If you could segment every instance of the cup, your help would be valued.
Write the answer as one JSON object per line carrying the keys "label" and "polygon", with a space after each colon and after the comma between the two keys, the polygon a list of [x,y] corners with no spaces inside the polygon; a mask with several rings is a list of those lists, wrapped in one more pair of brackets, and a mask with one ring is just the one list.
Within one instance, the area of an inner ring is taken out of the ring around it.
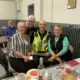
{"label": "cup", "polygon": [[25,80],[25,74],[24,73],[20,73],[17,75],[17,79],[20,80]]}
{"label": "cup", "polygon": [[60,67],[61,69],[65,69],[65,61],[63,59],[60,63]]}

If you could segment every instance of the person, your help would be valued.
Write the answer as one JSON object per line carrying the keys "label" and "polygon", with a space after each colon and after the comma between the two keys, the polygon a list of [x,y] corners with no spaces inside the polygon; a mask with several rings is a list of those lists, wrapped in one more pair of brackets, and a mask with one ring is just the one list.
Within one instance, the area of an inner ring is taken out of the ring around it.
{"label": "person", "polygon": [[[49,56],[48,47],[48,43],[47,45],[48,41],[48,40],[50,36],[50,32],[47,32],[46,27],[46,21],[45,20],[41,20],[40,22],[39,20],[39,31],[38,29],[35,33],[34,31],[34,39],[32,44],[32,48],[34,53],[32,54],[37,54],[35,57],[34,55],[34,59],[35,61],[34,62],[36,63],[36,67],[39,63],[39,58],[42,57],[43,57],[44,61],[45,68],[46,66],[47,68],[50,64],[48,60]],[[39,56],[38,57],[38,54],[42,54]],[[43,56],[44,54],[44,58]]]}
{"label": "person", "polygon": [[68,37],[62,34],[62,26],[58,24],[56,25],[55,25],[53,30],[54,34],[52,35],[48,41],[48,45],[49,53],[52,55],[48,60],[52,62],[53,61],[54,63],[55,59],[57,63],[57,61],[61,62],[62,60],[67,61],[73,60],[72,59],[72,55],[69,49],[69,41]]}
{"label": "person", "polygon": [[12,35],[16,32],[16,28],[13,21],[9,20],[11,21],[8,21],[8,26],[7,26],[5,31],[5,35],[7,38],[8,40],[11,36],[12,38]]}
{"label": "person", "polygon": [[26,23],[22,22],[20,22],[17,24],[18,32],[17,33],[13,35],[12,40],[12,45],[11,43],[12,48],[9,55],[10,57],[9,62],[10,60],[10,64],[13,69],[18,72],[24,72],[25,73],[30,69],[34,68],[33,60],[30,60],[30,56],[29,55],[30,53],[29,48],[30,40],[27,34],[26,33]]}
{"label": "person", "polygon": [[8,64],[5,53],[3,51],[1,47],[0,50],[0,80],[3,78],[7,77],[8,75]]}
{"label": "person", "polygon": [[32,45],[34,37],[34,32],[36,32],[38,28],[38,27],[35,26],[36,21],[34,16],[32,15],[30,15],[26,21],[26,26],[28,26],[27,29],[27,33],[30,37],[30,42]]}

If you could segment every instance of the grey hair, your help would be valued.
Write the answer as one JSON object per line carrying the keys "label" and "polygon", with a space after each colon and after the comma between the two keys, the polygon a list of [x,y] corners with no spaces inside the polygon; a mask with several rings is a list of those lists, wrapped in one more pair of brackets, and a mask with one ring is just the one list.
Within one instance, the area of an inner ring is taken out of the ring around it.
{"label": "grey hair", "polygon": [[32,15],[30,15],[27,19],[27,21],[34,21],[35,22],[36,21],[34,16]]}

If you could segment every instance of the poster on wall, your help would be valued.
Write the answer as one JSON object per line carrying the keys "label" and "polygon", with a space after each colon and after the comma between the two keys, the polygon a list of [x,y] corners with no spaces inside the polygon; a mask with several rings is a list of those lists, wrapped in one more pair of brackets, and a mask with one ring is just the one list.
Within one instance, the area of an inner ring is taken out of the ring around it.
{"label": "poster on wall", "polygon": [[76,8],[76,1],[78,0],[68,0],[68,3],[67,8],[70,9]]}

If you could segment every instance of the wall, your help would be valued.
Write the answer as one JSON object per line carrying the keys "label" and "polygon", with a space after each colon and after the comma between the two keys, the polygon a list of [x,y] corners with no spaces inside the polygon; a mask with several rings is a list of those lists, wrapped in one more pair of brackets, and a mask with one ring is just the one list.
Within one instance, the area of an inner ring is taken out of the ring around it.
{"label": "wall", "polygon": [[[37,21],[41,20],[39,19],[44,19],[48,22],[59,23],[74,24],[80,24],[80,17],[79,19],[80,11],[80,0],[77,0],[77,5],[75,9],[67,9],[67,1],[69,0],[46,0],[48,1],[45,0],[22,0],[22,19],[25,20],[26,20],[26,19],[28,16],[27,17],[28,13],[27,15],[28,11],[27,13],[28,9],[27,11],[27,5],[34,3],[35,7],[35,16]],[[42,3],[40,2],[42,1]]]}
{"label": "wall", "polygon": [[80,0],[77,0],[77,5],[75,9],[67,9],[67,1],[69,0],[53,0],[53,22],[58,23],[56,22],[63,23],[76,24],[80,24],[80,17],[79,19],[80,13]]}
{"label": "wall", "polygon": [[43,19],[47,21],[47,22],[51,22],[52,20],[52,0],[46,0],[48,1],[44,0],[43,1]]}
{"label": "wall", "polygon": [[42,19],[42,14],[43,16],[42,11],[42,7],[41,9],[42,6],[41,1],[44,1],[42,0],[22,0],[21,3],[21,8],[22,20],[26,20],[28,16],[28,5],[29,5],[34,3],[34,15],[37,21],[40,21],[38,20]]}
{"label": "wall", "polygon": [[28,16],[28,5],[35,3],[34,4],[34,14],[37,21],[41,20],[42,19],[47,20],[45,21],[52,23],[50,22],[56,23],[71,24],[80,24],[80,20],[79,16],[80,12],[80,0],[77,0],[77,5],[75,9],[67,9],[67,0],[46,0],[48,1],[44,0],[20,0],[20,11],[19,13],[16,9],[16,3],[15,1],[17,0],[0,0],[0,20],[7,20],[11,19],[16,20],[26,20]]}
{"label": "wall", "polygon": [[14,0],[0,0],[0,20],[6,20],[10,19],[15,20],[16,18],[16,5]]}
{"label": "wall", "polygon": [[14,20],[14,21],[16,25],[16,17],[17,19],[16,10],[16,5],[15,0],[0,0],[0,26],[3,26],[1,27],[5,26],[4,27],[8,25],[7,24],[8,20]]}
{"label": "wall", "polygon": [[22,20],[26,20],[28,16],[28,5],[34,3],[34,0],[22,0],[21,3],[21,18]]}

